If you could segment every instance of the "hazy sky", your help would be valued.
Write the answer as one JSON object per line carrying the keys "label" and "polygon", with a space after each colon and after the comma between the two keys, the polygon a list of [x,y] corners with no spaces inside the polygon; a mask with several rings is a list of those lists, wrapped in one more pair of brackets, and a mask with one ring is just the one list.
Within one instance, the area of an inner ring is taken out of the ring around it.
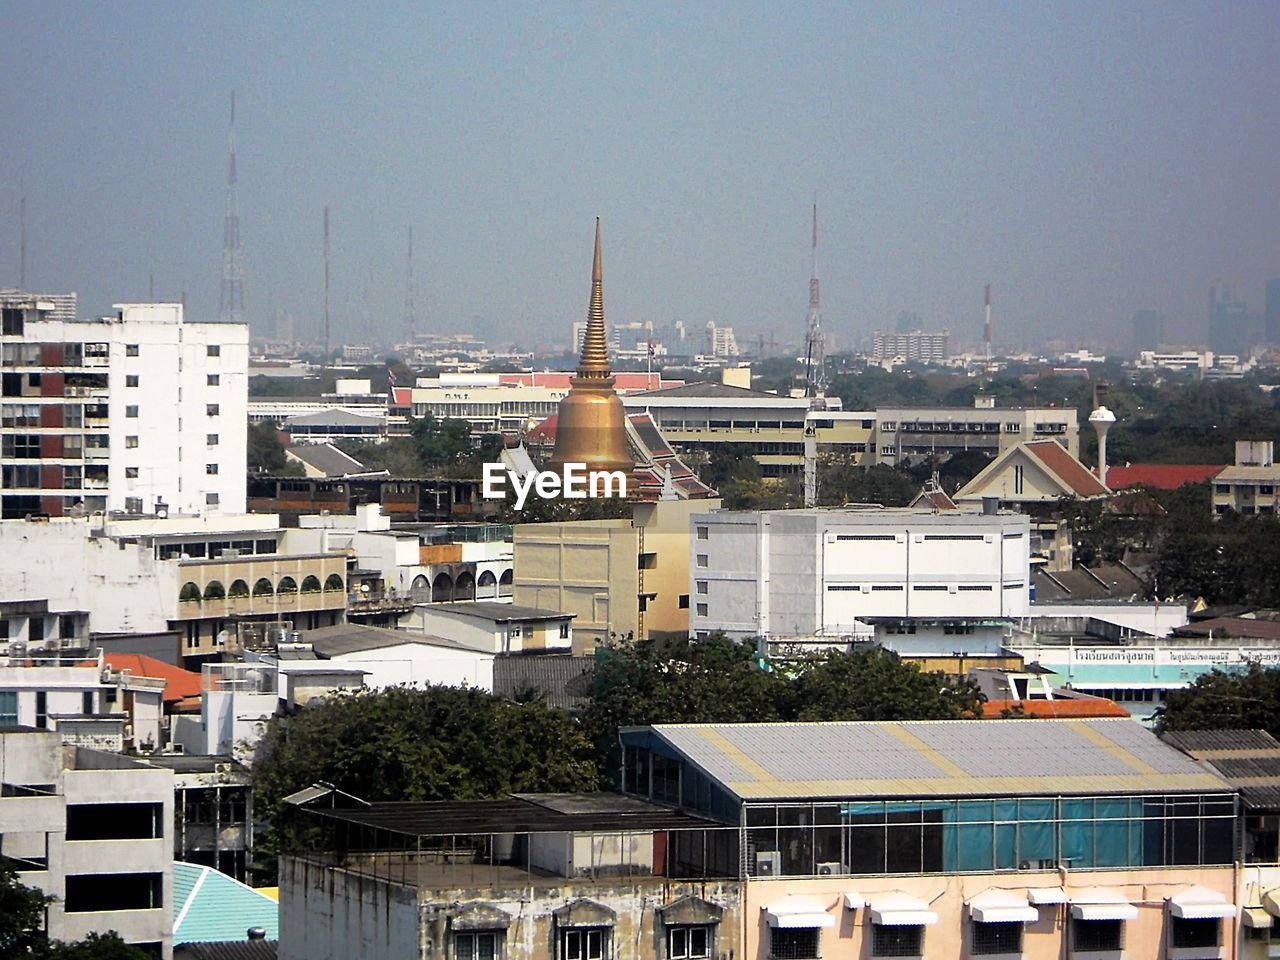
{"label": "hazy sky", "polygon": [[980,336],[983,283],[994,284],[999,340],[1126,331],[1135,308],[1163,309],[1174,333],[1203,337],[1209,283],[1223,277],[1257,310],[1266,278],[1280,275],[1280,6],[1272,2],[852,3],[473,3],[329,4],[6,1],[8,65],[0,81],[5,132],[0,143],[0,286],[19,282],[19,196],[27,195],[28,288],[79,291],[83,315],[106,313],[113,302],[146,299],[152,275],[158,299],[187,298],[190,319],[216,318],[220,277],[229,91],[236,90],[246,315],[261,330],[279,308],[314,332],[323,313],[322,208],[331,206],[334,340],[357,335],[371,313],[378,329],[400,330],[404,318],[406,229],[414,225],[419,329],[567,341],[570,323],[586,315],[593,217],[604,218],[606,314],[613,320],[709,320],[798,338],[806,312],[810,203],[817,192],[821,222],[819,262],[827,327],[843,344],[909,310],[966,341]]}

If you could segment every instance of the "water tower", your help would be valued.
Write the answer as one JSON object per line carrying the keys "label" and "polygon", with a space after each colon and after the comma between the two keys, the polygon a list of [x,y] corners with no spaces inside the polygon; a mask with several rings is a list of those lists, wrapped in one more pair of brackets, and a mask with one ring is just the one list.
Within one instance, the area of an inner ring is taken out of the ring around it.
{"label": "water tower", "polygon": [[1104,405],[1099,405],[1093,411],[1088,418],[1097,433],[1098,447],[1098,461],[1097,472],[1099,480],[1105,485],[1107,464],[1106,449],[1106,440],[1108,431],[1116,421],[1115,415]]}

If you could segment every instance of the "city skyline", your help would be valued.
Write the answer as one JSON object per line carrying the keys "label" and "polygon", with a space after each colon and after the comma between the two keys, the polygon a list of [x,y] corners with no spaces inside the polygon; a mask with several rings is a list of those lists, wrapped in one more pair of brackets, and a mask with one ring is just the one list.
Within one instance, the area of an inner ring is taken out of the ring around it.
{"label": "city skyline", "polygon": [[969,4],[946,12],[883,5],[744,8],[731,17],[706,7],[655,6],[624,14],[575,5],[331,10],[304,25],[286,8],[16,3],[10,11],[16,45],[41,52],[0,86],[11,135],[0,149],[0,216],[10,227],[0,249],[0,286],[19,283],[21,208],[25,205],[26,287],[42,291],[78,290],[83,317],[104,313],[116,302],[185,298],[192,320],[218,317],[226,178],[228,97],[234,89],[245,312],[256,333],[270,333],[277,309],[294,315],[300,338],[319,336],[323,317],[322,211],[332,207],[334,343],[370,329],[390,340],[403,329],[406,295],[405,231],[413,228],[417,329],[554,343],[585,310],[579,284],[581,239],[599,214],[610,237],[611,318],[735,325],[744,341],[763,329],[798,342],[804,337],[813,192],[822,210],[821,261],[824,326],[840,349],[911,310],[928,330],[950,329],[956,343],[981,341],[983,284],[994,285],[996,341],[1015,343],[1065,329],[1120,342],[1138,309],[1161,311],[1170,340],[1207,339],[1206,291],[1220,277],[1258,314],[1267,280],[1280,274],[1279,211],[1268,161],[1280,151],[1280,132],[1266,109],[1280,91],[1270,60],[1280,25],[1267,4],[1064,5]]}

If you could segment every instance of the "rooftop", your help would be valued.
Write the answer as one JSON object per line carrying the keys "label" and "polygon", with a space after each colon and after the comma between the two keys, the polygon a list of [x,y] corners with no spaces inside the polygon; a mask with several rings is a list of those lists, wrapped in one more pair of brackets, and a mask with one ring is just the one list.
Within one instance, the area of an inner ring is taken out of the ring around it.
{"label": "rooftop", "polygon": [[505,603],[477,601],[471,602],[430,604],[422,608],[427,611],[439,611],[487,620],[496,623],[503,623],[519,620],[564,619],[576,616],[556,610]]}
{"label": "rooftop", "polygon": [[442,646],[457,649],[468,649],[454,641],[410,632],[347,622],[343,624],[305,631],[302,640],[311,643],[313,649],[320,657],[329,658],[407,644]]}
{"label": "rooftop", "polygon": [[357,460],[331,444],[295,444],[286,449],[286,454],[327,476],[341,477],[351,473],[363,472],[364,466]]}
{"label": "rooftop", "polygon": [[992,720],[658,725],[625,730],[628,737],[649,735],[680,754],[728,792],[743,800],[841,798],[853,796],[1030,796],[1065,793],[1091,795],[1153,791],[1180,792],[1230,789],[1230,785],[1129,719],[996,719]]}
{"label": "rooftop", "polygon": [[1188,483],[1195,484],[1209,479],[1223,469],[1222,465],[1150,464],[1127,464],[1123,466],[1110,466],[1107,471],[1107,484],[1114,490],[1139,485],[1168,490],[1176,489]]}
{"label": "rooftop", "polygon": [[1173,731],[1162,734],[1161,739],[1207,765],[1240,789],[1246,808],[1280,810],[1280,742],[1264,730],[1207,730],[1203,731]]}

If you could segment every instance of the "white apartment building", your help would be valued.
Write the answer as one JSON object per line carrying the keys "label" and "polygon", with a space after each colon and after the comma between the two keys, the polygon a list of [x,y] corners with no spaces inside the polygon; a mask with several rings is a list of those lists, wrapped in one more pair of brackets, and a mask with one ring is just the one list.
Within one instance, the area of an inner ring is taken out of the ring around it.
{"label": "white apartment building", "polygon": [[47,912],[46,930],[53,939],[79,940],[94,932],[116,931],[124,940],[169,960],[172,956],[174,772],[121,756],[79,747],[64,748],[60,734],[21,727],[0,730],[0,853],[16,865],[19,881],[55,897]]}
{"label": "white apartment building", "polygon": [[53,320],[54,304],[37,300],[4,306],[0,340],[0,362],[3,366],[0,409],[0,467],[4,471],[0,513],[5,518],[113,511],[132,513],[244,513],[245,501],[248,334],[246,324],[185,323],[181,304],[116,304],[116,317],[72,322]]}
{"label": "white apartment building", "polygon": [[945,458],[962,451],[982,450],[992,457],[1023,441],[1049,439],[1059,442],[1075,457],[1080,457],[1078,412],[1071,406],[997,407],[993,396],[978,395],[973,407],[879,407],[875,412],[875,435],[873,439],[876,462],[893,465],[909,463],[930,456]]}
{"label": "white apartment building", "polygon": [[873,635],[871,624],[878,621],[929,622],[957,637],[970,635],[975,622],[1013,620],[1029,612],[1030,518],[1012,513],[983,514],[939,513],[908,509],[860,509],[725,511],[692,515],[690,632],[699,637],[720,630],[735,638]]}

